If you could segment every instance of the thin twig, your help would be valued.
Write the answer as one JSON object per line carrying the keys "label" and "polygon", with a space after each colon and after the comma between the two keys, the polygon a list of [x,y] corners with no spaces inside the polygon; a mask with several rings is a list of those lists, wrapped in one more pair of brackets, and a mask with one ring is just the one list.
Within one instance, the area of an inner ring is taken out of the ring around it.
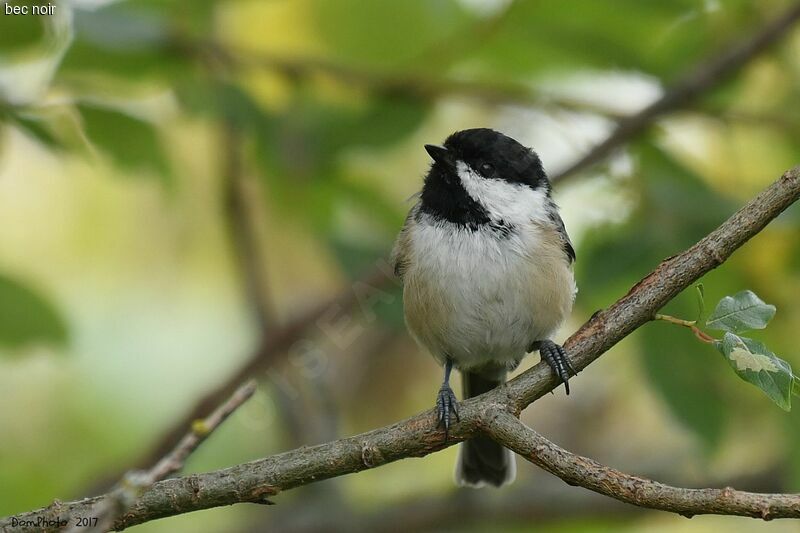
{"label": "thin twig", "polygon": [[670,315],[656,314],[654,318],[660,320],[690,329],[699,340],[704,343],[713,344],[717,339],[709,335],[696,326],[696,321],[691,321],[677,318]]}
{"label": "thin twig", "polygon": [[191,431],[186,434],[171,453],[166,456],[153,467],[145,480],[151,484],[159,480],[164,479],[182,469],[187,458],[235,411],[253,395],[257,387],[255,380],[251,380],[239,387],[230,398],[207,417],[192,424]]}
{"label": "thin twig", "polygon": [[[305,447],[225,469],[157,482],[143,494],[138,503],[114,524],[117,530],[159,518],[234,503],[262,503],[282,491],[375,467],[404,458],[425,456],[468,438],[494,431],[493,437],[502,444],[522,450],[519,442],[511,439],[506,444],[501,430],[493,430],[495,422],[501,429],[505,411],[517,415],[524,407],[560,384],[547,364],[541,362],[504,386],[463,402],[460,407],[461,421],[450,428],[450,439],[445,441],[443,431],[436,427],[434,410],[430,410],[408,419],[355,436],[311,447]],[[711,233],[686,251],[664,261],[610,308],[597,314],[564,343],[574,366],[582,370],[608,349],[654,316],[668,301],[709,271],[723,263],[736,250],[800,197],[800,166],[787,172]],[[800,496],[782,495],[760,495],[720,491],[720,504],[705,498],[706,506],[686,507],[681,495],[664,486],[663,494],[651,493],[638,497],[637,485],[653,491],[661,485],[633,483],[631,496],[618,495],[640,505],[649,505],[657,495],[668,502],[655,508],[742,515],[769,518],[781,516],[800,517]],[[32,523],[39,519],[52,520],[64,515],[85,514],[110,496],[105,496],[63,503],[0,520],[0,527],[10,527],[11,522]],[[759,516],[751,512],[758,505]],[[21,527],[14,531],[34,531]],[[576,456],[569,456],[576,461],[584,460]],[[586,479],[587,486],[596,482]]]}
{"label": "thin twig", "polygon": [[81,515],[81,518],[90,522],[77,522],[72,520],[76,516],[70,515],[72,523],[69,533],[92,531],[103,532],[110,530],[116,520],[135,504],[140,495],[154,484],[182,470],[188,458],[226,419],[252,396],[256,389],[256,382],[252,380],[239,387],[229,399],[218,407],[204,419],[194,421],[189,432],[185,434],[172,451],[159,460],[157,464],[147,471],[132,471],[127,473],[108,497],[101,501],[86,514]]}

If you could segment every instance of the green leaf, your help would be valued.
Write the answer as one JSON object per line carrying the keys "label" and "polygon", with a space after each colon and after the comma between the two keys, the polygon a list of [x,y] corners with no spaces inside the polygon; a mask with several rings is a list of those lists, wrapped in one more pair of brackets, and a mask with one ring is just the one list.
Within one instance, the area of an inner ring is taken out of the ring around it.
{"label": "green leaf", "polygon": [[121,111],[105,107],[97,107],[83,104],[78,106],[82,116],[85,130],[89,139],[122,166],[132,171],[150,171],[156,173],[166,181],[168,177],[168,164],[155,127],[152,123],[141,120]]}
{"label": "green leaf", "polygon": [[724,297],[719,303],[706,322],[706,326],[713,329],[737,333],[749,330],[765,328],[776,312],[775,306],[764,303],[753,291],[745,290],[734,295]]}
{"label": "green leaf", "polygon": [[68,335],[66,323],[54,306],[43,296],[37,292],[7,277],[0,275],[0,346],[12,348],[19,348],[35,343],[47,343],[55,345],[62,345],[66,342]]}
{"label": "green leaf", "polygon": [[794,377],[789,363],[779,358],[764,345],[758,341],[726,332],[722,342],[716,341],[715,346],[726,358],[728,362],[740,378],[758,387],[772,400],[784,410],[789,411],[791,407],[791,396],[794,385]]}

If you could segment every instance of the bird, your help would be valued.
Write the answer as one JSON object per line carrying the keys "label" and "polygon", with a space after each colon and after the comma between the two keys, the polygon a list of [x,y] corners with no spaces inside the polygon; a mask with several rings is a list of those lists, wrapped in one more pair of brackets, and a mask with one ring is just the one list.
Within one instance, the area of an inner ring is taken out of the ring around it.
{"label": "bird", "polygon": [[[538,349],[541,358],[548,363],[569,394],[569,378],[577,374],[563,347],[551,339],[571,311],[577,290],[572,268],[577,255],[551,195],[551,185],[537,153],[510,137],[487,127],[456,131],[440,145],[425,144],[432,163],[395,242],[390,260],[395,274],[402,282],[405,323],[412,337],[444,367],[444,378],[435,403],[438,428],[444,428],[446,442],[450,427],[458,418],[458,401],[449,383],[453,367],[462,373],[464,400],[504,385],[508,371],[513,371],[527,354]],[[457,485],[475,487],[507,485],[515,479],[516,467],[513,453],[492,440],[481,436],[465,440],[460,446],[455,478]]]}

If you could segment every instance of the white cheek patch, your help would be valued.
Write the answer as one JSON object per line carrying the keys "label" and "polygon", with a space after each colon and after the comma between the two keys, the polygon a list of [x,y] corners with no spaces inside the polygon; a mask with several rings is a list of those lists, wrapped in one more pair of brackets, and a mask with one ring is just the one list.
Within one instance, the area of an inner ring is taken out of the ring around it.
{"label": "white cheek patch", "polygon": [[464,188],[471,197],[488,211],[490,218],[496,221],[502,220],[507,223],[516,224],[523,224],[537,219],[547,221],[547,204],[548,200],[544,190],[536,190],[524,185],[510,183],[504,180],[483,178],[463,161],[458,161],[456,167],[458,175]]}

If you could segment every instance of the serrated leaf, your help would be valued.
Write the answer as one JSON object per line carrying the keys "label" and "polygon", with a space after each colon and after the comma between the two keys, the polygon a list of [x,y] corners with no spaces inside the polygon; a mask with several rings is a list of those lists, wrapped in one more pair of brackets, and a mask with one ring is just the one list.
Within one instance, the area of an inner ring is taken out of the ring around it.
{"label": "serrated leaf", "polygon": [[726,296],[721,300],[706,322],[706,326],[710,328],[735,333],[743,332],[748,330],[765,328],[776,312],[775,306],[765,303],[752,291],[746,290],[731,296]]}
{"label": "serrated leaf", "polygon": [[740,378],[758,387],[781,408],[788,411],[791,407],[791,396],[794,386],[794,377],[789,363],[779,358],[762,343],[758,341],[726,332],[722,341],[715,342],[715,347],[720,351]]}
{"label": "serrated leaf", "polygon": [[67,339],[67,329],[65,321],[57,310],[44,296],[24,285],[0,274],[0,346],[12,348],[19,348],[39,342],[57,345],[63,345]]}

